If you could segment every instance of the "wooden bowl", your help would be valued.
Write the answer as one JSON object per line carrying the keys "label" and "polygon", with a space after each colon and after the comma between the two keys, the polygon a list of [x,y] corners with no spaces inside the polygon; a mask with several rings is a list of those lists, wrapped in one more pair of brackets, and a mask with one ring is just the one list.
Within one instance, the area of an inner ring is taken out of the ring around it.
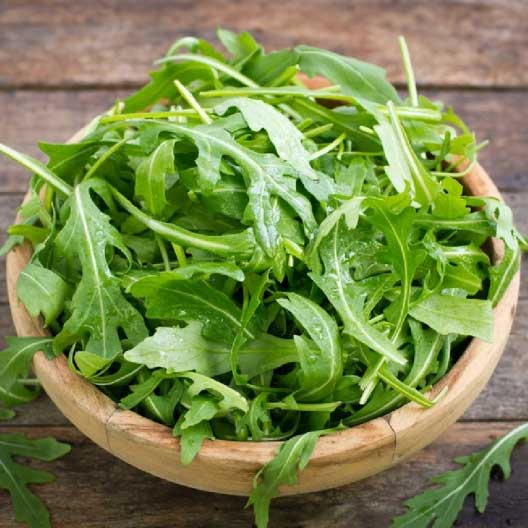
{"label": "wooden bowl", "polygon": [[[40,351],[33,359],[34,369],[46,392],[66,417],[81,431],[101,447],[133,466],[170,481],[202,490],[237,495],[249,495],[253,477],[259,468],[274,456],[279,442],[241,442],[207,439],[194,461],[186,467],[180,463],[180,441],[172,436],[170,429],[130,411],[123,410],[94,386],[71,371],[64,355],[49,362]],[[349,429],[320,438],[308,465],[300,476],[298,484],[281,489],[284,495],[324,490],[359,480],[384,470],[407,458],[433,441],[451,424],[456,421],[476,398],[489,379],[505,348],[515,313],[521,274],[517,273],[499,304],[494,310],[494,342],[490,344],[473,338],[462,356],[448,373],[429,393],[433,398],[447,385],[448,391],[438,403],[428,410],[411,402],[387,415]],[[19,274],[30,258],[32,248],[27,244],[16,248],[7,256],[7,287],[12,316],[18,336],[41,336],[46,334],[42,321],[31,317],[16,297],[16,284]],[[469,193],[476,195],[500,197],[498,190],[484,170],[478,164],[463,180]],[[500,259],[503,246],[497,241],[491,240],[491,260]],[[82,131],[71,139],[76,142],[82,135]]]}

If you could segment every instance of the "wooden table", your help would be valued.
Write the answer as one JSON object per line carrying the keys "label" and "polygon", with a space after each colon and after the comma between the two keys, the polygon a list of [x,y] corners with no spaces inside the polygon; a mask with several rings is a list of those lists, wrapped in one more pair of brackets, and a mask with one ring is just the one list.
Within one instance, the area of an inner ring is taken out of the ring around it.
{"label": "wooden table", "polygon": [[[144,82],[152,61],[161,55],[176,38],[191,34],[213,39],[216,26],[250,30],[271,49],[301,42],[324,46],[385,66],[392,81],[403,87],[396,36],[404,33],[410,46],[417,78],[423,94],[451,103],[482,139],[489,138],[492,144],[482,153],[481,160],[515,211],[519,227],[528,233],[528,4],[527,0],[421,1],[256,0],[242,3],[224,0],[83,2],[13,1],[0,0],[0,141],[36,156],[38,140],[63,141],[92,116],[110,106],[114,100]],[[37,490],[49,507],[56,527],[110,528],[241,527],[251,526],[251,512],[243,510],[244,499],[195,491],[148,476],[105,453],[73,428],[44,395],[37,402],[20,410],[15,420],[0,427],[0,431],[22,431],[36,437],[51,435],[74,444],[72,453],[51,466],[58,480]],[[506,353],[488,387],[459,423],[410,461],[361,483],[320,493],[275,500],[272,510],[272,527],[383,527],[401,511],[401,501],[424,489],[432,475],[453,467],[452,458],[479,448],[528,418],[528,359],[526,334],[528,330],[528,285],[522,288],[518,314]],[[492,481],[490,503],[484,516],[473,513],[473,504],[468,500],[457,526],[472,527],[528,526],[528,444],[514,451],[512,477],[506,482]],[[29,176],[15,165],[0,158],[0,226],[2,233],[12,220]],[[3,336],[13,334],[3,277],[0,281],[0,323]],[[15,526],[7,494],[0,492],[0,528]]]}

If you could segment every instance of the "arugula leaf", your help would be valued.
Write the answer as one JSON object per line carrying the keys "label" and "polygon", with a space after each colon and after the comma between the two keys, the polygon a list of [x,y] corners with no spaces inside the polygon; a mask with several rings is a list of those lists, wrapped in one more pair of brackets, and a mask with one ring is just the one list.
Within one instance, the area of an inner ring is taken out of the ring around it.
{"label": "arugula leaf", "polygon": [[320,251],[325,270],[323,276],[312,273],[308,274],[314,283],[322,290],[340,315],[344,325],[344,332],[376,351],[389,360],[403,365],[406,361],[404,356],[388,338],[369,324],[363,313],[361,299],[351,297],[348,290],[353,281],[349,271],[345,264],[347,232],[343,227],[343,223],[340,219],[321,245]]}
{"label": "arugula leaf", "polygon": [[190,372],[178,373],[177,376],[191,380],[191,384],[187,389],[188,394],[192,397],[194,397],[205,391],[220,398],[218,404],[220,409],[224,411],[239,410],[243,412],[248,412],[248,402],[239,392],[214,379],[198,373]]}
{"label": "arugula leaf", "polygon": [[426,324],[442,335],[455,334],[475,336],[489,342],[493,340],[493,324],[492,303],[487,300],[462,298],[450,295],[434,294],[413,305],[409,312],[412,317]]}
{"label": "arugula leaf", "polygon": [[[203,336],[229,344],[241,327],[241,312],[239,307],[225,294],[204,281],[182,281],[178,279],[167,280],[163,277],[150,277],[139,281],[130,288],[132,295],[144,299],[147,310],[146,317],[153,319],[169,319],[177,321],[186,321],[199,320],[203,325]],[[255,337],[251,331],[246,329],[244,333],[250,338]]]}
{"label": "arugula leaf", "polygon": [[497,440],[488,447],[472,455],[459,457],[455,461],[463,466],[459,469],[434,477],[432,482],[441,486],[430,489],[405,502],[408,510],[405,514],[394,519],[391,525],[395,528],[411,527],[416,528],[426,528],[431,525],[435,528],[449,528],[454,524],[467,496],[471,494],[475,494],[475,507],[482,514],[486,508],[488,497],[488,484],[493,466],[499,466],[505,479],[509,477],[511,470],[509,460],[513,449],[518,442],[524,439],[528,439],[528,424],[523,424]]}
{"label": "arugula leaf", "polygon": [[273,202],[272,196],[279,196],[292,207],[302,220],[307,233],[311,233],[316,226],[310,202],[302,195],[295,190],[287,177],[292,175],[292,169],[271,154],[258,154],[237,144],[226,131],[216,125],[200,125],[193,128],[150,120],[134,120],[131,124],[155,125],[161,129],[193,140],[200,152],[196,161],[201,187],[207,190],[212,190],[219,180],[219,169],[222,156],[230,156],[238,163],[247,181],[249,202],[245,217],[253,223],[257,238],[268,255],[274,255],[279,245],[279,236],[276,225],[278,220],[277,207]]}
{"label": "arugula leaf", "polygon": [[66,300],[70,297],[71,287],[57,274],[53,271],[33,263],[28,263],[20,273],[16,286],[17,296],[27,309],[31,316],[36,317],[41,313],[44,317],[45,325],[48,325],[56,320],[59,315],[63,310]]}
{"label": "arugula leaf", "polygon": [[291,312],[314,341],[318,348],[315,351],[312,347],[297,349],[308,352],[300,355],[300,364],[302,372],[301,388],[294,395],[298,401],[321,401],[333,394],[337,380],[342,376],[342,353],[337,324],[326,311],[309,299],[294,293],[287,293],[287,299],[281,299],[277,301],[282,307]]}
{"label": "arugula leaf", "polygon": [[80,261],[83,274],[72,299],[72,313],[54,340],[54,350],[59,354],[67,346],[86,336],[89,336],[81,352],[76,355],[80,359],[84,357],[94,361],[99,360],[96,364],[100,368],[113,359],[123,350],[118,332],[121,328],[133,343],[138,343],[148,334],[142,316],[127,300],[121,292],[119,280],[111,272],[107,259],[107,251],[111,246],[118,249],[129,259],[129,252],[120,234],[110,223],[109,218],[100,211],[92,199],[90,191],[97,190],[97,178],[77,185],[72,196],[70,215],[64,227],[57,236],[54,243],[57,251],[58,264],[72,271]]}
{"label": "arugula leaf", "polygon": [[321,432],[315,431],[301,435],[295,436],[280,445],[274,458],[262,467],[255,476],[253,484],[253,490],[249,498],[247,506],[253,505],[255,514],[255,520],[257,528],[264,528],[268,525],[270,501],[278,495],[280,485],[294,485],[297,481],[297,473],[305,468],[314,449]]}
{"label": "arugula leaf", "polygon": [[[202,336],[204,326],[198,321],[190,321],[188,325],[182,328],[178,327],[158,327],[154,335],[146,339],[125,353],[125,357],[128,361],[145,365],[149,368],[163,368],[170,372],[180,372],[188,370],[192,370],[211,377],[223,374],[231,370],[230,356],[232,347],[216,340],[206,339]],[[251,378],[263,373],[273,370],[285,364],[298,361],[298,355],[293,341],[266,334],[258,334],[255,339],[247,341],[238,352],[238,364],[244,374]]]}
{"label": "arugula leaf", "polygon": [[136,171],[135,194],[143,198],[147,211],[155,217],[161,217],[168,202],[165,197],[167,181],[167,177],[175,175],[176,171],[174,163],[174,150],[175,140],[166,140],[159,145],[150,156],[141,162]]}
{"label": "arugula leaf", "polygon": [[23,404],[33,400],[39,394],[39,390],[34,390],[24,385],[20,378],[27,378],[29,371],[32,358],[37,351],[42,350],[49,352],[51,345],[52,339],[48,337],[6,337],[8,347],[0,352],[0,400],[7,406],[11,406]]}
{"label": "arugula leaf", "polygon": [[11,496],[17,522],[25,522],[31,528],[51,528],[49,514],[43,502],[27,488],[27,484],[42,484],[54,481],[54,476],[46,471],[22,465],[12,459],[17,456],[46,461],[53,461],[67,454],[71,450],[69,445],[59,442],[52,438],[37,439],[29,439],[25,434],[0,434],[0,487],[7,490]]}
{"label": "arugula leaf", "polygon": [[323,49],[302,45],[295,48],[300,55],[299,63],[301,70],[312,77],[318,74],[329,80],[334,84],[339,85],[344,93],[352,96],[362,105],[371,107],[367,103],[371,102],[385,104],[389,101],[399,103],[400,99],[394,87],[386,80],[384,70],[376,66]]}
{"label": "arugula leaf", "polygon": [[201,421],[195,425],[187,427],[183,429],[180,422],[176,424],[173,430],[174,436],[178,436],[181,438],[180,449],[180,458],[182,464],[187,465],[191,463],[198,453],[204,440],[214,438],[210,424],[206,421]]}
{"label": "arugula leaf", "polygon": [[393,104],[389,102],[387,106],[390,115],[388,120],[381,114],[377,114],[378,125],[374,127],[382,142],[383,148],[389,164],[386,168],[386,172],[397,192],[403,192],[407,184],[412,192],[413,196],[420,205],[427,206],[435,199],[440,191],[440,185],[429,172],[415,153],[410,142],[407,134],[396,112]]}
{"label": "arugula leaf", "polygon": [[490,282],[490,286],[488,294],[488,298],[491,302],[493,307],[495,307],[503,296],[511,281],[520,268],[520,253],[519,248],[513,249],[506,247],[504,255],[501,261],[496,265],[489,268]]}
{"label": "arugula leaf", "polygon": [[302,144],[303,134],[281,113],[272,106],[262,101],[243,97],[237,97],[228,100],[215,107],[215,112],[221,115],[225,114],[229,108],[236,107],[242,114],[250,129],[255,132],[265,129],[280,158],[291,165],[298,173],[306,189],[319,201],[327,201],[330,194],[335,194],[335,189],[330,179],[322,173],[318,175],[310,165],[310,156]]}

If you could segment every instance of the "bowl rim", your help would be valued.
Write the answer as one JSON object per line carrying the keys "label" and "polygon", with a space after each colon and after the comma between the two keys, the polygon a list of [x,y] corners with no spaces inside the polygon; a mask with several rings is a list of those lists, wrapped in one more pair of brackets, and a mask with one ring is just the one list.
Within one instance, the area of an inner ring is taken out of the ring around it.
{"label": "bowl rim", "polygon": [[[410,402],[383,416],[319,438],[308,465],[297,484],[282,491],[286,494],[291,494],[326,489],[366,477],[393,465],[431,442],[462,414],[484,387],[501,356],[508,337],[517,303],[520,278],[520,270],[514,277],[503,297],[494,309],[494,343],[487,343],[477,338],[473,338],[452,368],[427,394],[433,399],[447,386],[447,392],[432,408],[426,409]],[[147,463],[136,460],[136,456],[123,453],[122,445],[136,444],[145,449],[172,449],[179,460],[179,439],[172,436],[171,428],[148,419],[132,411],[125,411],[96,387],[69,369],[65,354],[49,361],[41,351],[34,356],[33,367],[47,393],[63,413],[84,433],[102,447],[131,464],[166,479],[200,489],[247,496],[250,489],[249,475],[272,458],[281,441],[258,442],[226,440],[205,440],[197,457],[199,471],[218,466],[229,473],[230,469],[238,466],[244,469],[244,477],[229,483],[207,483],[207,475],[194,475],[189,470],[195,463],[170,470],[156,466],[151,460]],[[48,335],[40,318],[31,317],[16,296],[16,283],[19,273],[31,256],[31,248],[27,242],[8,253],[6,276],[11,313],[18,335],[29,336]],[[503,200],[495,185],[478,162],[462,180],[473,195],[490,196]],[[501,258],[503,251],[502,242],[491,238],[491,253],[493,261]],[[69,140],[76,141],[82,136],[82,129]],[[318,470],[317,482],[311,482]]]}

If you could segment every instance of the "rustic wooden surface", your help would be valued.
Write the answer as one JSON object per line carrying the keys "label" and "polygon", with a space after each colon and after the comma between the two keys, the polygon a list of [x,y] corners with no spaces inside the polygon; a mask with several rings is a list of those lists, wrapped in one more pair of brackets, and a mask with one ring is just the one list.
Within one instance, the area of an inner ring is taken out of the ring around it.
{"label": "rustic wooden surface", "polygon": [[[66,139],[92,115],[104,109],[145,78],[151,62],[175,39],[188,33],[211,38],[217,25],[251,30],[271,48],[303,42],[330,47],[386,66],[391,80],[402,83],[395,36],[404,33],[410,45],[419,84],[426,95],[438,97],[453,105],[479,135],[492,141],[480,159],[514,210],[520,227],[528,233],[526,149],[528,145],[528,3],[523,0],[362,1],[260,0],[239,4],[225,0],[208,1],[94,2],[32,2],[0,0],[0,141],[36,155],[37,140],[58,141]],[[24,431],[35,437],[54,435],[73,444],[73,453],[52,465],[58,481],[37,490],[52,512],[53,526],[67,528],[105,528],[242,527],[251,525],[250,511],[243,511],[244,499],[194,491],[152,478],[109,456],[70,426],[44,395],[36,403],[21,409],[15,420],[0,427],[0,431]],[[392,517],[401,512],[401,501],[424,489],[432,475],[454,467],[452,457],[473,451],[528,418],[528,386],[525,381],[528,364],[526,349],[528,326],[528,284],[523,285],[517,317],[508,347],[488,387],[464,417],[436,442],[401,466],[357,484],[317,494],[277,499],[272,509],[272,527],[386,527]],[[467,501],[457,527],[528,527],[528,445],[514,452],[512,477],[506,482],[492,481],[490,503],[485,515],[474,514],[472,501]],[[29,177],[12,164],[0,159],[0,229],[3,233],[13,217]],[[12,335],[2,267],[0,271],[0,335]],[[15,526],[6,495],[0,492],[0,528]]]}

